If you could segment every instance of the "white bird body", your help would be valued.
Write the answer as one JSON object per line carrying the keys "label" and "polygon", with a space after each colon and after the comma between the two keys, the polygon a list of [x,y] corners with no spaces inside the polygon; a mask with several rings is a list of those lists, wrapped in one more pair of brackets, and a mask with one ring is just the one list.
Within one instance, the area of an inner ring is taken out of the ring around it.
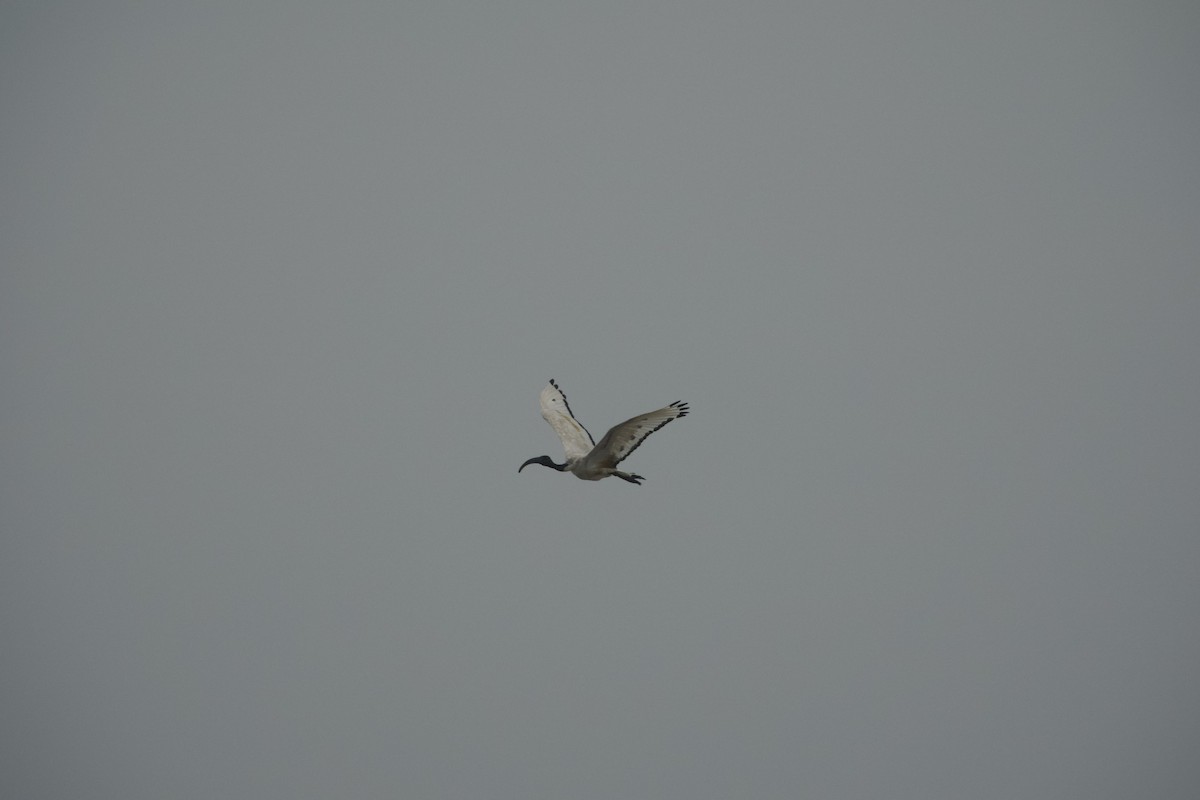
{"label": "white bird body", "polygon": [[560,390],[554,380],[550,380],[539,396],[542,416],[552,427],[562,442],[566,457],[565,464],[556,464],[547,456],[534,457],[520,466],[519,471],[533,462],[560,471],[567,471],[584,480],[599,480],[612,475],[640,486],[641,476],[617,470],[616,466],[630,454],[652,433],[673,420],[689,414],[689,405],[684,402],[676,402],[657,410],[630,419],[615,426],[596,444],[587,430],[576,419],[571,411],[564,393]]}

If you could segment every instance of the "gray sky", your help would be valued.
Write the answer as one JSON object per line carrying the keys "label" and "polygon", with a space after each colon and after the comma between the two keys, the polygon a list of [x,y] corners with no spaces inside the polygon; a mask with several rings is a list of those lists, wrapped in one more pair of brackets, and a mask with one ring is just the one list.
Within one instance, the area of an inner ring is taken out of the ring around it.
{"label": "gray sky", "polygon": [[[0,795],[24,798],[664,798],[1194,798],[1200,782],[1200,224],[1200,11],[1190,2],[586,2],[238,3],[9,2],[0,13],[0,674]],[[537,411],[537,392],[554,376],[592,433],[678,398],[694,408],[625,461],[647,484],[591,483],[519,463],[562,448]]]}

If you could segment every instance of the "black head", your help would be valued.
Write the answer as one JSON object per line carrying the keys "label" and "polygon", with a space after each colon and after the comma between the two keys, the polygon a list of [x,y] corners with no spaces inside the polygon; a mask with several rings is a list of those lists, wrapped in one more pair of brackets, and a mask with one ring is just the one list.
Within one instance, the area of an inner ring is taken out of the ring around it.
{"label": "black head", "polygon": [[531,464],[537,464],[551,468],[559,471],[563,471],[567,468],[567,463],[557,464],[551,460],[549,456],[544,455],[539,457],[531,458],[522,464],[518,471],[522,471],[527,466]]}

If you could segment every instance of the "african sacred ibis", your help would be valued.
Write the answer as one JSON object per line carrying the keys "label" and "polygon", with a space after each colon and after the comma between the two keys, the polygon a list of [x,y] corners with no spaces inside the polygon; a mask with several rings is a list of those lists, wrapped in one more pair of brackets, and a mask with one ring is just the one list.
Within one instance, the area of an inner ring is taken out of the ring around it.
{"label": "african sacred ibis", "polygon": [[599,444],[595,444],[590,434],[573,416],[564,394],[552,378],[540,394],[541,414],[562,440],[567,462],[558,465],[547,455],[531,458],[520,466],[519,472],[531,464],[538,464],[560,471],[567,471],[584,480],[599,480],[609,476],[615,476],[638,486],[645,477],[617,470],[616,466],[627,457],[651,434],[673,420],[689,414],[689,405],[684,402],[675,402],[661,409],[632,418],[615,426],[606,433]]}

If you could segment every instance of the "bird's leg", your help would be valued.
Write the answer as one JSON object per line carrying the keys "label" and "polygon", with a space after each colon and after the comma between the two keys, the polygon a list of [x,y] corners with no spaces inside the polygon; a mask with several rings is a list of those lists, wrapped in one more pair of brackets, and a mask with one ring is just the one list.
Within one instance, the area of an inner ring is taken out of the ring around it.
{"label": "bird's leg", "polygon": [[645,480],[643,476],[614,470],[611,474],[635,485],[641,485],[640,481]]}

